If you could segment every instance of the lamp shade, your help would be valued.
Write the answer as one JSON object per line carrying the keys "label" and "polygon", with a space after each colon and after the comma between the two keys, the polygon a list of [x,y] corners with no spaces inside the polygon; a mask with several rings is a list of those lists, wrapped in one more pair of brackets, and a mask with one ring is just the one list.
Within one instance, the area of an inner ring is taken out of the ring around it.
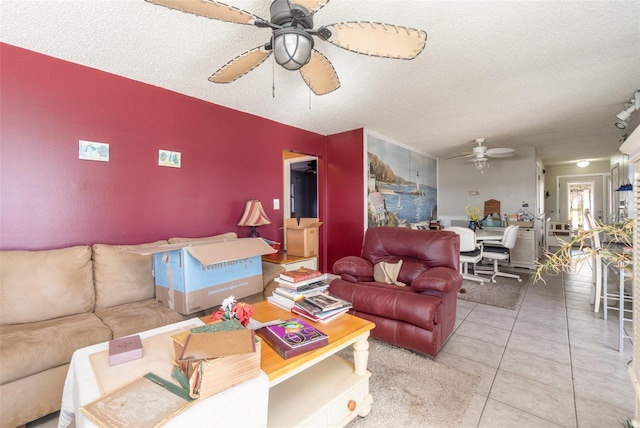
{"label": "lamp shade", "polygon": [[263,209],[261,202],[258,200],[249,200],[246,204],[244,212],[239,222],[238,221],[238,226],[250,226],[252,227],[266,225],[271,223]]}

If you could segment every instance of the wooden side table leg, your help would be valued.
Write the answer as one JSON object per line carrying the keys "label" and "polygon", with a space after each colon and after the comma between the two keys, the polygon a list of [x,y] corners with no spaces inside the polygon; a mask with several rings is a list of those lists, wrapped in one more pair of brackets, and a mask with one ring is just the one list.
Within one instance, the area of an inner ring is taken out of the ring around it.
{"label": "wooden side table leg", "polygon": [[[369,333],[365,334],[353,344],[354,360],[354,373],[361,376],[366,376],[370,374],[367,370],[369,342],[368,341]],[[368,378],[367,381],[367,394],[360,404],[360,408],[357,414],[361,417],[367,416],[371,411],[373,400],[371,394],[368,393]]]}
{"label": "wooden side table leg", "polygon": [[354,370],[357,375],[363,375],[367,374],[368,351],[369,347],[368,339],[369,333],[353,343],[354,360],[355,370]]}

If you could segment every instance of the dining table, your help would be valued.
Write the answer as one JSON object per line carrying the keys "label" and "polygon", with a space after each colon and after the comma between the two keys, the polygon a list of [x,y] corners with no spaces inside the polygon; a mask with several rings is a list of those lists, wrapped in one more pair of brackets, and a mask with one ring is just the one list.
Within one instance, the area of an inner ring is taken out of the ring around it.
{"label": "dining table", "polygon": [[494,231],[486,229],[476,229],[476,241],[490,242],[492,241],[496,242],[497,241],[501,241],[503,237],[503,231]]}

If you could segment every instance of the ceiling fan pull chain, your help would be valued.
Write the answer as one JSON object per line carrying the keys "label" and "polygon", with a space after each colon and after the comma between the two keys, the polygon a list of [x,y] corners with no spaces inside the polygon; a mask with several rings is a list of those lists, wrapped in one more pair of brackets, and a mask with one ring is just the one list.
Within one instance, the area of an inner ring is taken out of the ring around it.
{"label": "ceiling fan pull chain", "polygon": [[275,58],[272,62],[272,98],[275,98]]}

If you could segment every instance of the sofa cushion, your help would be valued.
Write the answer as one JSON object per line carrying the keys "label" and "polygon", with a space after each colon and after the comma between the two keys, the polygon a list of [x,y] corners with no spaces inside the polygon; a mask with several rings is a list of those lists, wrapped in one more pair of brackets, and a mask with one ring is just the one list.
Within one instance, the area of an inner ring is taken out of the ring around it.
{"label": "sofa cushion", "polygon": [[108,308],[100,309],[96,309],[96,315],[113,331],[113,338],[123,337],[143,331],[185,320],[195,315],[184,316],[172,310],[159,305],[154,298],[150,300],[128,303]]}
{"label": "sofa cushion", "polygon": [[363,283],[352,283],[339,279],[335,279],[330,284],[329,292],[334,295],[352,303],[353,311],[371,314],[392,320],[402,321],[432,331],[437,320],[437,314],[442,299],[438,297],[416,293],[408,287],[401,287],[377,282]]}
{"label": "sofa cushion", "polygon": [[171,238],[167,241],[171,244],[185,243],[192,242],[200,241],[219,240],[228,240],[237,239],[237,233],[233,232],[228,232],[226,233],[212,236],[196,238],[176,237]]}
{"label": "sofa cushion", "polygon": [[91,249],[86,245],[60,249],[37,251],[0,251],[0,325],[29,323],[93,311],[95,300],[92,277]]}
{"label": "sofa cushion", "polygon": [[147,247],[153,245],[168,244],[163,240],[157,242],[135,245],[117,245],[97,244],[93,245],[93,267],[96,296],[96,309],[103,309],[122,304],[155,298],[155,282],[152,274],[153,268],[153,256],[129,253],[124,251]]}
{"label": "sofa cushion", "polygon": [[112,339],[111,331],[94,313],[84,313],[44,321],[13,325],[5,325],[0,327],[0,384],[3,384],[35,374],[70,362],[73,352],[80,348]]}

